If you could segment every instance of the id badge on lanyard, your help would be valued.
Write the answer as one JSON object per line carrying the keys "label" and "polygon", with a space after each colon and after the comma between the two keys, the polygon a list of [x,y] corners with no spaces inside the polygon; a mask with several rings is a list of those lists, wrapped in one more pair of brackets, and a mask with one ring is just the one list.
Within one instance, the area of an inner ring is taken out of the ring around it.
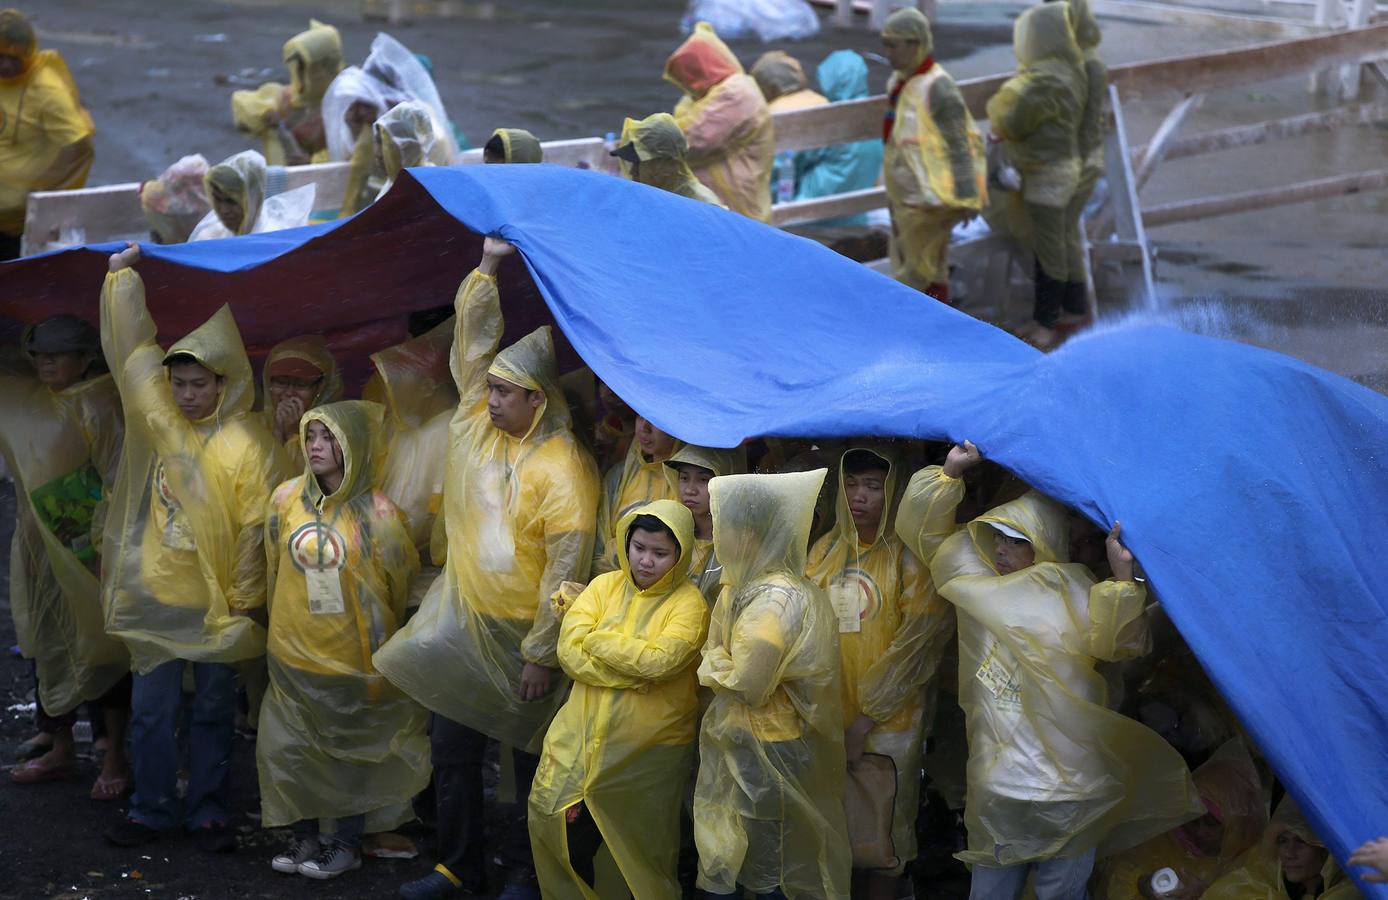
{"label": "id badge on lanyard", "polygon": [[306,579],[309,609],[311,613],[317,615],[340,614],[345,612],[345,602],[341,584],[341,570],[337,568],[307,568],[304,573]]}

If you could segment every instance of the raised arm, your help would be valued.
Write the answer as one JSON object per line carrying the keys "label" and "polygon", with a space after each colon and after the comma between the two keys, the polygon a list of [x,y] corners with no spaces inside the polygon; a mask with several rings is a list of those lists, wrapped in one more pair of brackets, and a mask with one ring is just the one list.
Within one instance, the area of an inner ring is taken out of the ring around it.
{"label": "raised arm", "polygon": [[161,434],[180,433],[188,427],[168,388],[163,366],[163,352],[156,342],[157,328],[147,308],[143,281],[132,267],[139,259],[139,246],[131,242],[126,250],[111,256],[100,302],[100,321],[102,349],[119,391],[127,424],[138,421],[147,427],[157,444]]}
{"label": "raised arm", "polygon": [[964,495],[963,473],[983,459],[975,444],[966,442],[951,449],[944,466],[931,466],[920,470],[910,479],[900,505],[896,520],[897,533],[920,562],[927,568],[941,545],[956,529],[955,512]]}
{"label": "raised arm", "polygon": [[1134,580],[1134,556],[1121,542],[1121,523],[1116,523],[1106,539],[1106,548],[1114,579],[1095,584],[1090,590],[1089,603],[1090,629],[1088,635],[1091,656],[1108,661],[1120,661],[1140,657],[1150,652],[1152,641],[1146,609],[1147,593],[1144,585]]}
{"label": "raised arm", "polygon": [[500,308],[500,299],[495,276],[502,258],[515,252],[514,245],[489,237],[484,239],[483,257],[477,268],[461,283],[455,298],[455,336],[450,365],[460,398],[459,414],[468,414],[486,401],[486,373],[492,363],[504,330],[504,322]]}

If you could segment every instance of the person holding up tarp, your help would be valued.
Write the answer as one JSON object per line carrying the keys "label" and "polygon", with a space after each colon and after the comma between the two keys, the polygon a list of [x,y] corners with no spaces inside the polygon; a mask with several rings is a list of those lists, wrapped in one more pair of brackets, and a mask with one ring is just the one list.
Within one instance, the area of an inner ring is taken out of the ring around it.
{"label": "person holding up tarp", "polygon": [[1016,900],[1033,874],[1037,900],[1081,900],[1097,856],[1128,848],[1203,814],[1204,808],[1181,755],[1144,726],[1106,708],[1106,687],[1094,664],[1138,657],[1150,648],[1145,588],[1133,580],[1134,560],[1114,526],[1105,544],[1114,579],[1097,584],[1086,567],[1068,562],[1067,514],[1063,507],[1033,490],[956,529],[955,512],[964,495],[963,473],[983,460],[978,448],[967,442],[950,450],[944,465],[923,468],[909,482],[895,523],[899,535],[921,560],[928,560],[937,593],[957,608],[960,703],[965,712],[969,749],[965,814],[969,848],[956,856],[972,866],[971,900]]}
{"label": "person holding up tarp", "polygon": [[710,608],[717,602],[723,570],[714,547],[712,514],[710,506],[709,487],[711,478],[742,473],[745,467],[740,451],[685,445],[665,461],[670,486],[679,500],[692,513],[694,524],[694,543],[691,549],[689,577],[702,592]]}
{"label": "person holding up tarp", "polygon": [[1201,896],[1201,900],[1341,900],[1359,900],[1362,895],[1351,880],[1341,869],[1321,838],[1313,832],[1293,798],[1287,794],[1278,805],[1258,847],[1246,855],[1243,865],[1214,882]]}
{"label": "person holding up tarp", "polygon": [[321,106],[324,95],[344,65],[341,37],[336,28],[311,19],[309,29],[290,39],[283,47],[283,60],[292,80],[289,86],[270,81],[256,89],[235,91],[231,97],[232,118],[237,129],[262,141],[264,158],[272,165],[297,165],[328,161],[327,144]]}
{"label": "person holding up tarp", "polygon": [[[230,309],[225,306],[166,353],[156,343],[156,326],[145,304],[143,281],[131,267],[140,257],[135,244],[113,256],[101,297],[101,343],[125,409],[125,447],[104,531],[103,586],[107,632],[127,643],[135,673],[130,731],[134,763],[134,789],[128,818],[107,832],[107,840],[121,846],[141,845],[182,824],[198,835],[206,850],[234,850],[234,837],[227,829],[227,792],[235,706],[233,664],[264,654],[263,610],[266,595],[263,525],[269,493],[288,474],[283,450],[251,408],[254,397],[252,370]],[[184,800],[177,795],[175,782],[181,765],[177,730],[184,672],[190,662],[195,686],[188,737],[191,776]]]}
{"label": "person holding up tarp", "polygon": [[490,136],[483,149],[483,159],[485,164],[537,164],[543,162],[543,149],[538,139],[530,132],[524,129],[498,128]]}
{"label": "person holding up tarp", "polygon": [[[280,485],[270,497],[265,533],[270,593],[267,655],[271,685],[262,708],[256,751],[260,787],[262,828],[292,826],[292,843],[272,860],[274,870],[325,880],[361,866],[361,835],[385,831],[413,818],[412,797],[427,786],[430,772],[424,710],[382,678],[372,667],[371,656],[403,623],[411,582],[419,561],[399,510],[373,485],[384,411],[377,403],[346,401],[315,407],[305,414],[300,427],[301,455],[307,459],[302,475]],[[320,822],[333,819],[335,831],[325,834]]]}
{"label": "person holding up tarp", "polygon": [[596,577],[564,612],[558,646],[558,659],[574,683],[571,694],[548,730],[529,805],[529,825],[542,891],[547,898],[594,898],[597,880],[592,859],[600,846],[607,846],[628,889],[635,898],[679,897],[682,891],[675,875],[679,850],[681,804],[694,763],[699,711],[697,665],[708,627],[709,608],[688,575],[694,540],[692,515],[673,500],[659,500],[628,512],[619,523],[619,570]]}
{"label": "person holding up tarp", "polygon": [[802,574],[814,506],[826,470],[784,475],[730,475],[710,481],[716,553],[724,566],[724,590],[716,604],[698,672],[700,683],[712,689],[713,699],[702,721],[694,802],[695,838],[699,855],[698,886],[710,897],[740,897],[744,888],[762,897],[833,898],[849,897],[851,861],[843,808],[845,762],[835,619],[826,595]]}
{"label": "person holding up tarp", "polygon": [[152,239],[159,244],[175,244],[187,241],[197,225],[211,210],[205,187],[205,177],[209,168],[207,161],[200,153],[181,158],[165,170],[158,178],[143,182],[139,190],[142,209],[149,225]]}
{"label": "person holding up tarp", "polygon": [[1089,96],[1084,62],[1070,26],[1068,4],[1056,3],[1026,9],[1014,25],[1014,51],[1020,68],[986,104],[991,132],[1003,142],[1004,156],[1021,176],[1020,190],[1009,197],[1007,224],[1022,245],[1035,254],[1035,299],[1033,321],[1018,335],[1042,350],[1056,345],[1055,326],[1068,303],[1079,316],[1084,313],[1083,291],[1065,285],[1084,283],[1084,271],[1072,271],[1068,239],[1067,212],[1079,189],[1081,173],[1079,134]]}
{"label": "person holding up tarp", "polygon": [[[883,175],[883,141],[874,139],[805,150],[797,154],[797,171],[796,200],[815,199],[874,187]],[[816,74],[820,89],[829,101],[835,103],[864,99],[869,96],[867,64],[861,55],[851,50],[838,50],[826,57],[817,67]],[[825,220],[822,224],[849,226],[867,224],[867,214]]]}
{"label": "person holding up tarp", "polygon": [[[496,275],[501,263],[516,248],[490,236],[485,240],[483,260],[458,289],[452,371],[461,398],[450,425],[444,500],[447,546],[446,565],[413,618],[373,658],[378,671],[434,713],[431,735],[441,860],[433,873],[400,888],[406,900],[448,896],[461,887],[480,890],[484,883],[482,782],[483,754],[489,737],[513,748],[517,802],[526,803],[546,729],[567,692],[557,656],[559,624],[550,598],[564,581],[586,582],[593,549],[598,493],[597,469],[571,432],[568,407],[558,385],[552,339],[546,326],[497,353],[503,329]],[[509,871],[507,898],[535,895],[529,839],[522,824],[502,838]]]}
{"label": "person holding up tarp", "polygon": [[688,143],[674,117],[667,113],[656,113],[640,121],[627,118],[624,123],[621,145],[611,153],[620,160],[624,174],[631,180],[716,206],[723,206],[717,195],[697,179],[686,160]]}
{"label": "person holding up tarp", "polygon": [[129,782],[123,736],[129,701],[129,656],[122,643],[106,635],[101,613],[99,580],[104,510],[116,478],[123,434],[120,398],[111,377],[104,373],[98,330],[75,316],[59,314],[25,330],[21,350],[33,362],[37,376],[0,375],[0,447],[15,483],[18,510],[10,557],[10,605],[21,653],[34,661],[37,684],[36,708],[40,732],[51,737],[51,750],[10,771],[11,780],[22,785],[74,777],[75,755],[72,731],[78,705],[95,700],[107,723],[109,747],[100,776],[90,793],[94,800],[118,800]]}
{"label": "person holding up tarp", "polygon": [[604,476],[597,521],[597,533],[600,543],[596,546],[591,572],[596,575],[616,570],[618,562],[618,551],[622,536],[618,533],[617,522],[638,506],[658,499],[674,499],[675,495],[665,474],[664,462],[682,447],[682,443],[638,414],[636,418],[634,439],[623,462],[612,467]]}
{"label": "person holding up tarp", "polygon": [[312,211],[317,189],[311,183],[269,198],[266,194],[267,166],[264,158],[257,151],[249,150],[234,155],[209,169],[203,181],[207,200],[212,209],[194,229],[188,240],[192,242],[274,231],[306,225]]}
{"label": "person holding up tarp", "polygon": [[846,808],[890,811],[890,828],[884,830],[873,816],[849,816],[850,837],[855,850],[855,867],[863,869],[868,897],[893,900],[907,864],[916,857],[916,823],[925,740],[934,716],[934,678],[954,629],[953,608],[935,594],[928,570],[904,544],[892,527],[892,515],[898,496],[899,453],[889,446],[851,445],[841,459],[834,528],[812,546],[805,574],[827,593],[837,618],[848,779]]}
{"label": "person holding up tarp", "polygon": [[700,22],[686,41],[667,60],[663,76],[686,93],[674,108],[674,118],[688,141],[687,159],[696,176],[730,209],[763,222],[771,221],[770,176],[776,147],[770,111],[754,79],[745,74],[739,61],[708,23]]}
{"label": "person holding up tarp", "polygon": [[933,38],[928,19],[915,8],[902,8],[888,16],[880,36],[893,71],[888,83],[888,105],[883,126],[884,156],[883,176],[892,220],[890,250],[894,278],[943,302],[949,302],[948,246],[954,226],[982,210],[986,195],[986,169],[982,138],[955,82],[933,58]]}
{"label": "person holding up tarp", "polygon": [[[343,385],[335,359],[322,335],[305,335],[284,341],[271,348],[264,361],[262,372],[263,413],[267,426],[277,440],[284,445],[290,470],[303,468],[304,460],[299,432],[301,419],[307,411],[342,399]],[[375,451],[383,455],[384,447]]]}
{"label": "person holding up tarp", "polygon": [[0,10],[0,261],[19,257],[29,192],[74,189],[84,186],[94,160],[92,119],[81,104],[78,89],[62,56],[54,49],[38,50],[35,31],[23,13],[14,9]]}
{"label": "person holding up tarp", "polygon": [[1061,324],[1075,324],[1086,317],[1088,308],[1087,265],[1084,256],[1084,240],[1081,234],[1081,218],[1098,181],[1103,176],[1105,161],[1105,108],[1108,92],[1107,68],[1097,50],[1102,36],[1089,0],[1067,0],[1068,18],[1077,44],[1081,50],[1086,81],[1087,93],[1077,135],[1080,175],[1075,194],[1066,211],[1065,232],[1068,279],[1063,288]]}

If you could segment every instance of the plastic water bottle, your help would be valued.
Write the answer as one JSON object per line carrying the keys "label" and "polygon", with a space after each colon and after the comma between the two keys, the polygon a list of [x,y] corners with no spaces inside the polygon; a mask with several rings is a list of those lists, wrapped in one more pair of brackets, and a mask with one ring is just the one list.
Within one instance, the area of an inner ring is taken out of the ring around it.
{"label": "plastic water bottle", "polygon": [[1180,888],[1181,884],[1180,878],[1172,868],[1163,868],[1152,874],[1151,887],[1153,893],[1158,896],[1164,896]]}
{"label": "plastic water bottle", "polygon": [[782,151],[775,156],[775,202],[781,203],[788,202],[794,199],[795,191],[795,159],[793,151]]}

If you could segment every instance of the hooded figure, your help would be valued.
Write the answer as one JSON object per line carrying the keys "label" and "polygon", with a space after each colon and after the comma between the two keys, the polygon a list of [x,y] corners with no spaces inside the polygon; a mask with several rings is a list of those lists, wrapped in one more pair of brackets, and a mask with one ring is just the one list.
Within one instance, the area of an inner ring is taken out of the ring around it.
{"label": "hooded figure", "polygon": [[1238,738],[1225,744],[1192,774],[1206,813],[1201,818],[1186,823],[1103,862],[1099,871],[1096,895],[1107,900],[1140,900],[1147,895],[1143,888],[1161,868],[1170,868],[1180,873],[1185,884],[1208,886],[1242,861],[1241,856],[1258,842],[1267,825],[1267,810],[1260,777],[1243,743]]}
{"label": "hooded figure", "polygon": [[892,220],[890,255],[895,279],[947,303],[949,299],[947,252],[954,225],[982,209],[986,194],[986,169],[983,139],[952,77],[932,58],[933,38],[928,19],[915,8],[903,8],[889,15],[881,33],[895,68],[888,84],[888,107],[883,126],[884,154],[883,176]]}
{"label": "hooded figure", "polygon": [[[1107,708],[1106,683],[1094,668],[1097,661],[1118,661],[1143,655],[1150,647],[1143,586],[1133,581],[1096,581],[1084,565],[1068,563],[1068,519],[1064,507],[1034,491],[996,508],[956,531],[953,514],[964,493],[963,481],[932,465],[912,477],[895,522],[899,535],[921,560],[928,559],[938,594],[957,607],[959,656],[959,701],[965,712],[969,749],[965,814],[969,848],[956,856],[973,865],[976,884],[982,868],[995,871],[1055,860],[1083,862],[1096,849],[1100,855],[1131,847],[1201,814],[1204,809],[1181,756],[1146,727]],[[994,547],[1004,533],[1030,545],[1035,563],[1000,575]]]}
{"label": "hooded figure", "polygon": [[141,207],[149,224],[152,237],[158,244],[173,244],[185,242],[198,224],[211,211],[204,184],[209,165],[201,153],[182,157],[157,178],[140,184]]}
{"label": "hooded figure", "polygon": [[271,685],[262,706],[256,750],[264,828],[279,827],[325,819],[341,820],[362,815],[367,833],[387,831],[414,817],[410,801],[429,781],[430,766],[425,711],[374,671],[370,657],[401,625],[418,558],[398,508],[373,485],[374,456],[384,450],[380,440],[384,409],[374,402],[346,401],[315,407],[306,413],[300,425],[300,455],[306,458],[309,426],[318,421],[330,431],[341,454],[342,484],[326,495],[310,464],[304,464],[303,474],[280,485],[270,499],[264,536],[270,597],[267,654]]}
{"label": "hooded figure", "polygon": [[488,162],[511,164],[537,164],[543,162],[543,148],[538,139],[530,132],[524,129],[506,128],[499,128],[494,131],[484,147],[484,159]]}
{"label": "hooded figure", "polygon": [[[597,521],[597,533],[593,571],[598,574],[612,571],[618,566],[620,545],[625,539],[617,525],[633,508],[657,500],[677,498],[667,478],[664,463],[668,457],[647,459],[639,440],[633,440],[622,463],[613,466],[603,478]],[[684,444],[673,438],[671,453],[677,452]]]}
{"label": "hooded figure", "polygon": [[411,100],[397,105],[380,117],[374,126],[384,172],[387,179],[386,189],[398,176],[401,170],[412,167],[448,165],[449,149],[444,137],[443,123],[436,122],[430,108],[421,101]]}
{"label": "hooded figure", "polygon": [[656,113],[642,120],[626,119],[622,130],[622,145],[612,154],[619,158],[624,175],[632,180],[692,199],[718,206],[724,206],[718,197],[695,176],[686,160],[688,144],[674,117],[667,113]]}
{"label": "hooded figure", "polygon": [[122,443],[122,415],[119,396],[111,376],[101,374],[99,336],[95,328],[74,316],[60,315],[26,329],[21,350],[32,359],[35,354],[84,354],[87,364],[75,383],[57,390],[31,375],[0,375],[0,449],[15,483],[18,509],[10,556],[10,605],[21,653],[36,664],[41,711],[48,717],[60,717],[86,701],[99,699],[129,671],[129,657],[124,645],[105,633],[100,604],[99,571],[104,511],[116,478]]}
{"label": "hooded figure", "polygon": [[323,96],[321,104],[326,142],[331,160],[347,161],[363,136],[369,136],[369,126],[396,105],[409,100],[421,101],[429,108],[440,129],[439,139],[451,159],[458,151],[456,141],[448,126],[448,116],[430,72],[415,54],[390,35],[380,33],[373,39],[369,55],[361,67],[349,66],[338,73]]}
{"label": "hooded figure", "polygon": [[771,221],[770,179],[775,150],[775,140],[770,111],[754,79],[744,73],[741,64],[708,23],[698,22],[692,34],[667,60],[663,77],[686,93],[674,109],[674,118],[688,141],[687,159],[695,174],[730,209],[766,223]]}
{"label": "hooded figure", "polygon": [[295,165],[329,161],[321,106],[324,95],[344,64],[340,34],[335,27],[311,19],[310,28],[287,41],[283,49],[283,61],[292,78],[289,87],[271,81],[254,90],[240,90],[233,93],[231,103],[233,120],[237,129],[262,139],[265,160],[274,165]]}
{"label": "hooded figure", "polygon": [[[302,406],[300,417],[310,409],[343,399],[343,382],[335,359],[322,335],[303,335],[282,342],[274,346],[266,356],[262,369],[262,413],[267,429],[276,435],[276,417],[279,402],[288,398],[288,392],[277,386],[277,379],[291,379],[311,386],[305,395],[292,398]],[[304,461],[299,434],[299,422],[295,421],[290,434],[286,435],[284,441],[289,470],[303,469]],[[384,456],[384,446],[376,452]]]}
{"label": "hooded figure", "polygon": [[[847,448],[839,468],[835,527],[814,544],[807,561],[806,575],[828,594],[838,620],[838,641],[842,672],[843,721],[847,730],[863,715],[873,723],[866,736],[865,752],[888,756],[895,764],[897,791],[893,801],[892,852],[900,863],[893,871],[873,873],[900,875],[916,854],[915,824],[925,741],[934,718],[934,680],[954,628],[953,608],[937,596],[927,568],[904,545],[892,527],[898,489],[899,453],[889,446]],[[847,479],[857,482],[876,480],[884,498],[874,536],[865,541],[855,521]],[[881,468],[863,468],[866,453],[881,463]]]}
{"label": "hooded figure", "polygon": [[[800,151],[797,155],[797,173],[796,200],[811,199],[871,188],[877,184],[883,172],[883,142],[875,138],[870,140]],[[839,50],[833,52],[819,64],[816,73],[820,89],[828,100],[835,104],[869,97],[867,64],[861,55],[851,50]],[[829,219],[824,224],[847,226],[867,224],[866,214]]]}
{"label": "hooded figure", "polygon": [[312,212],[316,194],[315,184],[309,184],[266,198],[267,165],[264,157],[252,149],[232,156],[209,169],[204,178],[204,187],[207,200],[212,209],[193,230],[189,242],[281,230],[306,225]]}
{"label": "hooded figure", "polygon": [[809,88],[807,79],[799,61],[783,51],[775,50],[763,54],[752,67],[751,74],[765,98],[772,113],[785,112],[823,105],[828,102],[825,97]]}
{"label": "hooded figure", "polygon": [[[580,803],[579,818],[589,817],[615,861],[627,886],[635,897],[677,897],[681,892],[675,873],[680,844],[680,809],[694,761],[698,718],[697,667],[708,624],[708,606],[688,577],[695,531],[689,510],[673,500],[659,500],[628,512],[619,523],[619,570],[596,577],[564,613],[558,646],[559,661],[573,682],[573,689],[548,730],[529,805],[529,824],[541,889],[546,897],[594,898],[591,870],[579,875],[587,860],[577,857],[564,814]],[[675,534],[679,559],[658,581],[643,590],[636,585],[628,555],[628,535],[639,516],[655,516]]]}
{"label": "hooded figure", "polygon": [[[685,445],[665,461],[666,476],[677,499],[689,506],[689,501],[680,495],[680,468],[687,466],[702,470],[708,478],[745,473],[746,466],[741,451]],[[716,553],[712,533],[701,538],[696,533],[690,555],[689,577],[703,594],[710,608],[717,602],[723,570]],[[707,481],[703,492],[707,494]]]}
{"label": "hooded figure", "polygon": [[[254,393],[251,367],[229,307],[224,307],[165,353],[156,345],[156,327],[146,308],[142,281],[131,268],[108,275],[101,296],[102,346],[124,406],[126,428],[122,460],[107,515],[104,538],[103,585],[107,632],[128,644],[135,672],[144,673],[167,661],[234,662],[263,654],[265,630],[244,614],[265,604],[263,526],[267,496],[288,470],[283,452],[251,409]],[[172,397],[164,359],[186,354],[222,380],[214,412],[201,420],[186,419]]]}
{"label": "hooded figure", "polygon": [[1342,900],[1359,900],[1362,896],[1349,876],[1344,873],[1321,839],[1311,829],[1293,798],[1287,794],[1278,805],[1258,847],[1246,855],[1242,865],[1216,881],[1202,896],[1202,900]]}
{"label": "hooded figure", "polygon": [[33,191],[74,189],[84,187],[94,159],[91,139],[95,129],[87,112],[81,105],[79,92],[62,56],[54,49],[38,50],[34,28],[22,13],[14,9],[0,10],[0,234],[14,245],[7,253],[0,253],[0,260],[18,256],[18,241],[23,232],[28,194]]}
{"label": "hooded figure", "polygon": [[1084,281],[1084,271],[1072,272],[1067,251],[1066,212],[1079,188],[1081,165],[1078,137],[1089,96],[1084,63],[1069,21],[1069,6],[1063,2],[1029,8],[1017,19],[1014,28],[1014,50],[1020,68],[986,104],[991,131],[1004,141],[1004,154],[1021,176],[1021,189],[1009,197],[1008,220],[1015,237],[1036,256],[1035,325],[1049,330],[1056,323],[1066,299],[1073,305],[1077,299],[1066,294],[1065,283]]}
{"label": "hooded figure", "polygon": [[785,475],[733,475],[710,481],[716,552],[723,563],[725,589],[714,609],[699,675],[700,683],[712,689],[714,697],[702,721],[694,805],[695,838],[699,853],[698,886],[706,892],[730,896],[741,887],[761,896],[779,889],[789,898],[848,897],[851,861],[842,802],[845,765],[835,618],[826,595],[803,576],[810,524],[825,470]]}

